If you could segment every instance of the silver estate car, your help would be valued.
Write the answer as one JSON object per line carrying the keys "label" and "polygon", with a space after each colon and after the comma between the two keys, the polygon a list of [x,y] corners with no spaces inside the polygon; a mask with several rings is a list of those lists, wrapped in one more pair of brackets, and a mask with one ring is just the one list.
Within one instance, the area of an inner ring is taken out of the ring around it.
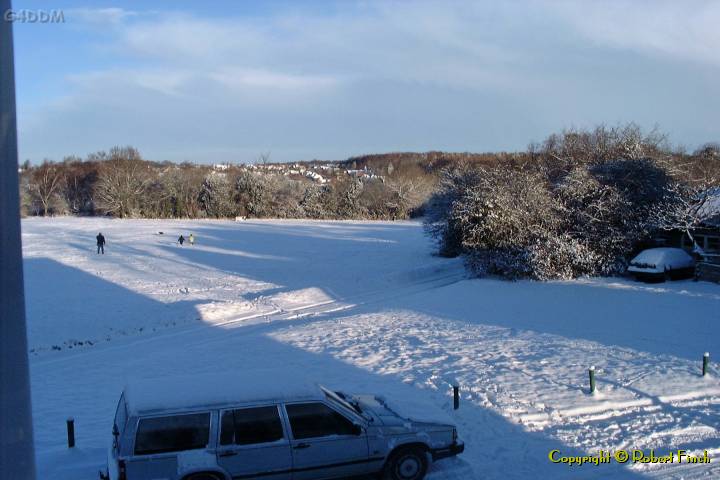
{"label": "silver estate car", "polygon": [[161,380],[131,385],[125,388],[120,398],[112,428],[112,444],[109,449],[107,470],[100,472],[100,479],[121,480],[229,480],[234,479],[297,480],[346,478],[371,474],[381,474],[386,478],[396,480],[421,480],[425,475],[429,462],[461,453],[465,449],[453,425],[420,421],[401,417],[390,408],[382,398],[369,395],[352,395],[313,384],[298,383],[293,385],[270,378],[243,380],[232,375],[209,382],[182,382]]}

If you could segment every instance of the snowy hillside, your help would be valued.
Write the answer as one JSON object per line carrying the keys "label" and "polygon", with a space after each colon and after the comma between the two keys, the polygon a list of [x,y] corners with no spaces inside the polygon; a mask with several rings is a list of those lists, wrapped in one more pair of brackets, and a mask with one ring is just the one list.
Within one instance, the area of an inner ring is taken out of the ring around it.
{"label": "snowy hillside", "polygon": [[[720,285],[688,281],[650,286],[622,280],[594,280],[540,283],[466,279],[461,261],[434,257],[418,223],[275,221],[163,221],[54,218],[23,220],[23,232],[36,444],[40,479],[93,479],[102,464],[119,391],[127,380],[222,370],[272,369],[281,383],[286,372],[302,370],[310,378],[361,393],[382,393],[399,404],[417,402],[431,404],[452,418],[467,446],[464,455],[435,463],[428,478],[438,480],[478,478],[711,478],[720,476],[720,373],[715,362],[708,377],[699,376],[702,352],[720,356]],[[620,449],[655,449],[657,455],[682,448],[697,454],[707,449],[714,462],[708,465],[611,465],[572,467],[550,463],[548,451],[558,448],[566,456]],[[65,446],[65,418],[75,417],[78,447],[70,452]],[[461,382],[461,409],[453,412],[450,384],[454,380]],[[597,367],[598,391],[591,396],[587,389],[587,367]],[[106,255],[95,254],[94,237],[100,231],[107,237]],[[176,244],[180,233],[197,237],[195,246]]]}

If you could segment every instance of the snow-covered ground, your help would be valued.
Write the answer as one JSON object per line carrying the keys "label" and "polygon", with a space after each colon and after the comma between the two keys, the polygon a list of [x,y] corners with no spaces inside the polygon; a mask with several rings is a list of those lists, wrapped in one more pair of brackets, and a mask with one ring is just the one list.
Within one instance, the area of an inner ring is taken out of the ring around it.
{"label": "snow-covered ground", "polygon": [[[720,373],[713,363],[709,377],[700,377],[702,352],[720,355],[720,285],[688,281],[650,286],[623,280],[593,280],[540,283],[466,279],[460,261],[434,257],[420,225],[412,222],[208,221],[164,221],[55,218],[23,220],[23,233],[36,445],[40,478],[91,479],[102,464],[118,393],[126,380],[216,371],[272,369],[281,383],[284,372],[303,370],[307,377],[360,392],[383,393],[398,403],[421,400],[433,404],[454,419],[467,446],[464,455],[436,463],[428,477],[435,480],[483,478],[720,478]],[[574,467],[550,463],[548,453],[556,448],[566,455],[596,454],[599,450],[654,449],[657,456],[681,448],[697,454],[707,450],[713,463],[696,465],[609,465]],[[65,418],[75,416],[78,448],[65,449]],[[461,384],[461,408],[453,412],[450,384],[455,379]],[[598,389],[593,396],[588,393],[587,367],[596,365]],[[108,241],[105,256],[95,254],[94,237],[101,230]],[[196,245],[179,247],[176,242],[179,233],[196,235]]]}

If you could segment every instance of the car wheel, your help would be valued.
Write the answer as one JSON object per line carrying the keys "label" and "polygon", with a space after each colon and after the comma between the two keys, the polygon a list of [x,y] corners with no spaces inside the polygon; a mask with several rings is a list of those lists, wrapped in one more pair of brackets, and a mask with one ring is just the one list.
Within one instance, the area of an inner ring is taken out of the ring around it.
{"label": "car wheel", "polygon": [[384,473],[384,478],[388,480],[419,480],[423,479],[426,473],[428,466],[427,453],[421,448],[415,446],[410,448],[402,448],[392,454],[386,465]]}

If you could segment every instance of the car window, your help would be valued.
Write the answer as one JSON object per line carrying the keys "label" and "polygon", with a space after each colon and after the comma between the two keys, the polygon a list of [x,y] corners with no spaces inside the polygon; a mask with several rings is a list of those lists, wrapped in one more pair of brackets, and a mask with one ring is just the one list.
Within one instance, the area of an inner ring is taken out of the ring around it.
{"label": "car window", "polygon": [[208,444],[210,419],[210,413],[180,415],[146,418],[139,420],[135,446],[135,454],[149,454],[205,448]]}
{"label": "car window", "polygon": [[221,422],[221,430],[220,441],[221,445],[228,445],[232,444],[241,445],[259,444],[278,441],[284,438],[283,428],[277,406],[246,408],[227,411],[223,412]]}
{"label": "car window", "polygon": [[336,435],[354,435],[356,431],[355,425],[343,416],[323,403],[317,402],[312,403],[290,404],[286,407],[294,439],[300,439],[322,437]]}

